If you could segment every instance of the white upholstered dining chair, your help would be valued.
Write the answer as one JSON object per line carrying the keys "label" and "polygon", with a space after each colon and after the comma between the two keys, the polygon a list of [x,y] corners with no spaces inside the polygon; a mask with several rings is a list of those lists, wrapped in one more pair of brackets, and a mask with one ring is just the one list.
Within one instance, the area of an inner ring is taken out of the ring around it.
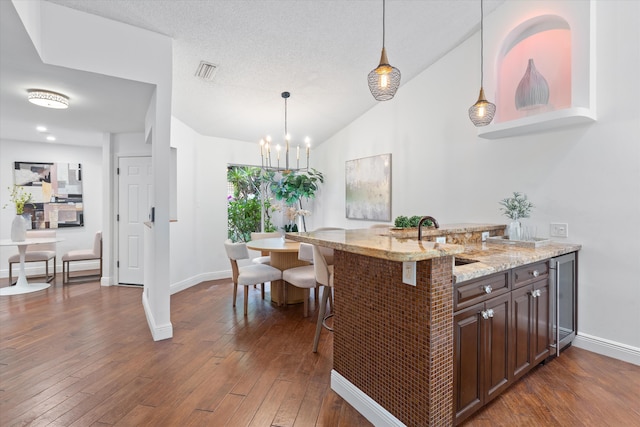
{"label": "white upholstered dining chair", "polygon": [[[304,289],[304,297],[303,316],[308,317],[308,311],[310,295],[310,289],[315,289],[317,292],[317,284],[315,274],[314,265],[308,265],[296,267],[284,270],[282,277],[284,281],[294,286]],[[313,245],[305,243],[300,243],[298,254],[298,259],[302,261],[313,262]],[[287,287],[285,283],[284,290],[284,301],[287,301]],[[316,291],[315,295],[316,305],[318,300],[318,294]]]}
{"label": "white upholstered dining chair", "polygon": [[[257,240],[271,238],[277,238],[282,237],[282,233],[275,231],[277,232],[251,232],[250,236],[252,241]],[[270,264],[270,257],[268,251],[262,251],[261,256],[254,258],[252,258],[252,262],[259,264]]]}
{"label": "white upholstered dining chair", "polygon": [[282,279],[282,272],[278,269],[265,264],[254,264],[243,266],[239,266],[237,260],[249,259],[249,253],[245,242],[232,243],[228,238],[224,243],[226,253],[231,262],[232,272],[232,277],[234,285],[233,298],[233,307],[236,307],[237,291],[238,285],[244,286],[244,316],[247,316],[248,300],[248,287],[253,285]]}
{"label": "white upholstered dining chair", "polygon": [[334,270],[333,265],[328,265],[325,257],[319,246],[313,244],[314,266],[315,277],[318,286],[322,286],[322,294],[321,301],[319,305],[318,316],[316,324],[316,329],[313,346],[313,353],[317,352],[321,330],[324,326],[328,331],[334,331],[326,323],[327,319],[333,316],[333,314],[326,314],[327,303],[333,287],[334,277]]}
{"label": "white upholstered dining chair", "polygon": [[[251,232],[250,236],[252,241],[257,240],[271,238],[278,238],[282,237],[282,233],[276,231],[274,232]],[[268,251],[262,251],[260,256],[251,259],[253,263],[270,265],[271,261],[270,255]],[[261,283],[261,296],[263,300],[265,297],[265,288],[264,283]],[[253,286],[256,287],[256,285]]]}
{"label": "white upholstered dining chair", "polygon": [[[62,257],[62,265],[63,269],[62,273],[63,277],[63,284],[67,284],[73,279],[86,279],[98,277],[102,277],[102,272],[103,268],[102,261],[102,234],[100,230],[95,234],[92,248],[88,249],[84,249],[72,250],[66,253]],[[70,262],[76,262],[91,261],[94,260],[99,260],[99,274],[78,275],[70,276]]]}
{"label": "white upholstered dining chair", "polygon": [[[26,250],[25,257],[25,263],[32,262],[45,262],[45,276],[47,282],[51,282],[56,276],[56,243],[49,243],[47,244],[29,245]],[[56,238],[56,229],[46,229],[44,230],[27,230],[26,235],[26,239],[37,238]],[[12,270],[13,264],[20,264],[20,254],[14,254],[8,258],[9,266],[9,283],[13,285],[12,276]],[[49,276],[49,261],[53,260],[53,274]]]}

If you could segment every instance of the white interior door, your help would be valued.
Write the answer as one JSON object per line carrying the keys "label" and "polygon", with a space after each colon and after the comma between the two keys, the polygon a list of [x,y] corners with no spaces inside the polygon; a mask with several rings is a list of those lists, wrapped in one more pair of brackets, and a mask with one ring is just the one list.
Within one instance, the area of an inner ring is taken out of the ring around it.
{"label": "white interior door", "polygon": [[143,285],[144,275],[143,263],[144,257],[144,222],[148,220],[148,216],[151,205],[150,198],[152,194],[152,157],[121,157],[119,161],[119,173],[118,234],[119,238],[118,251],[118,283],[127,284]]}

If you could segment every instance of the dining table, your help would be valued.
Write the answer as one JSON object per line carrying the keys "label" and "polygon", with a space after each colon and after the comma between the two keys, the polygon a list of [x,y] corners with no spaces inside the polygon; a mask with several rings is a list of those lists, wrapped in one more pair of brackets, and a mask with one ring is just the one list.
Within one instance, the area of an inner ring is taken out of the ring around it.
{"label": "dining table", "polygon": [[20,255],[19,272],[16,284],[17,285],[0,288],[0,296],[15,295],[29,293],[47,289],[51,284],[47,282],[28,282],[25,271],[25,260],[27,247],[30,245],[47,244],[61,242],[63,239],[56,237],[42,237],[40,238],[28,238],[22,241],[14,241],[10,239],[4,239],[0,240],[0,246],[17,246]]}
{"label": "dining table", "polygon": [[[273,238],[259,239],[250,241],[246,244],[248,249],[264,252],[268,252],[270,257],[270,265],[282,271],[299,266],[309,265],[309,262],[298,259],[298,254],[300,242],[288,240],[283,237]],[[292,285],[287,283],[282,280],[272,281],[272,289],[284,289],[283,286],[288,286],[287,291],[287,299],[286,304],[295,304],[304,302],[304,289]],[[281,305],[284,292],[275,292],[271,291],[271,301]]]}

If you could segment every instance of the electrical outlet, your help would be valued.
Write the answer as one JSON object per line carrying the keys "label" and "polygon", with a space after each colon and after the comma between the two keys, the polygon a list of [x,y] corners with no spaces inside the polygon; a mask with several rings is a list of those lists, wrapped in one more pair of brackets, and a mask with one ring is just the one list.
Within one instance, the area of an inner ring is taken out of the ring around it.
{"label": "electrical outlet", "polygon": [[550,236],[553,237],[562,237],[567,238],[568,236],[568,224],[566,223],[551,223],[550,226]]}
{"label": "electrical outlet", "polygon": [[482,242],[485,242],[488,238],[490,234],[487,230],[486,232],[482,232],[481,237]]}
{"label": "electrical outlet", "polygon": [[416,261],[410,262],[403,262],[403,283],[414,286],[416,286]]}
{"label": "electrical outlet", "polygon": [[442,244],[446,243],[446,236],[439,236],[441,237],[436,237],[436,243],[444,243]]}

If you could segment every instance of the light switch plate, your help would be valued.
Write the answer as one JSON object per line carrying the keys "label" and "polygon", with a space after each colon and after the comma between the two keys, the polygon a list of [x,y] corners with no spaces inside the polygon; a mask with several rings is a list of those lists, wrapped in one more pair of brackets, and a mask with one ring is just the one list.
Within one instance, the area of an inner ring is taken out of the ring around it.
{"label": "light switch plate", "polygon": [[445,244],[446,242],[446,236],[439,236],[441,237],[436,237],[436,243],[441,243]]}
{"label": "light switch plate", "polygon": [[414,260],[413,262],[409,261],[405,261],[403,264],[403,283],[414,286],[416,286],[416,263]]}
{"label": "light switch plate", "polygon": [[483,232],[482,231],[481,238],[482,242],[485,242],[489,236],[491,234],[487,231]]}
{"label": "light switch plate", "polygon": [[551,223],[550,226],[550,236],[553,237],[562,237],[567,238],[568,236],[568,224],[566,223]]}

